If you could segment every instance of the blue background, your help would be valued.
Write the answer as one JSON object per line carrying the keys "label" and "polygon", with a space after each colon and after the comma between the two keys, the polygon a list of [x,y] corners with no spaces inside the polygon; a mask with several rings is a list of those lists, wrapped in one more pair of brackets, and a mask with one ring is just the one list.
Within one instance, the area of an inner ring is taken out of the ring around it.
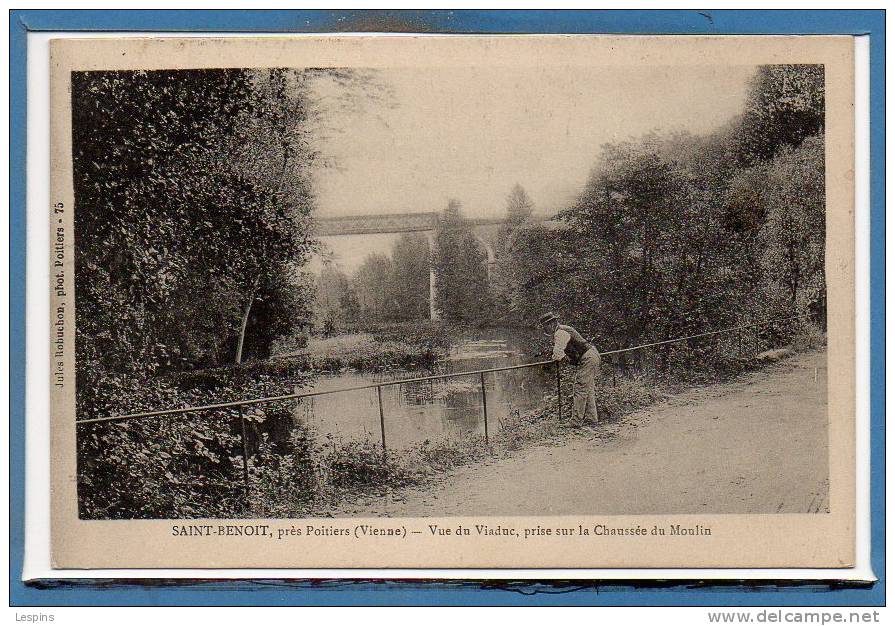
{"label": "blue background", "polygon": [[[885,11],[810,10],[806,11],[673,10],[635,11],[354,11],[298,10],[257,11],[165,10],[19,10],[10,12],[10,605],[15,606],[103,605],[495,605],[721,605],[744,606],[781,605],[885,605]],[[872,567],[881,579],[877,584],[851,588],[837,583],[774,584],[677,582],[610,582],[578,581],[548,584],[512,581],[481,583],[338,581],[177,581],[138,580],[118,582],[81,580],[24,585],[21,580],[24,541],[25,395],[26,121],[26,40],[28,31],[307,32],[540,33],[771,34],[870,34],[871,78],[871,447]]]}

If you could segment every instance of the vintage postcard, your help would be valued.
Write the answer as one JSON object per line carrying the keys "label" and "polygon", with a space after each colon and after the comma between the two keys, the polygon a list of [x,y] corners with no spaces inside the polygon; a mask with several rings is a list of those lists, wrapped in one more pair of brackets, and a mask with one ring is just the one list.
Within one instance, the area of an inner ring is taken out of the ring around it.
{"label": "vintage postcard", "polygon": [[51,264],[52,556],[56,568],[345,568],[852,567],[855,560],[855,509],[853,40],[834,36],[317,36],[309,37],[64,39],[51,42]]}

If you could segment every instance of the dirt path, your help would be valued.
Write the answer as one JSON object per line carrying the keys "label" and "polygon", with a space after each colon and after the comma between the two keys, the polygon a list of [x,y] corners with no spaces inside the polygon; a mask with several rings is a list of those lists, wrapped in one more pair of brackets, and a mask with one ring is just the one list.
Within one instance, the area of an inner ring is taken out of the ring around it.
{"label": "dirt path", "polygon": [[825,511],[828,506],[826,353],[815,352],[800,355],[730,383],[689,391],[660,404],[624,417],[620,422],[588,431],[559,443],[534,446],[491,462],[459,468],[424,486],[398,490],[388,496],[350,506],[336,515],[365,516],[399,516],[723,513],[797,513]]}

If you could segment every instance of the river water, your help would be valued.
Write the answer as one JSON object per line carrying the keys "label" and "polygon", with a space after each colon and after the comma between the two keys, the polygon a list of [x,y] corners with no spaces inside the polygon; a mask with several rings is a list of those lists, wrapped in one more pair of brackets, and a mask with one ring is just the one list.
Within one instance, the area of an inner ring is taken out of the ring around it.
{"label": "river water", "polygon": [[[389,385],[381,388],[386,440],[389,449],[405,449],[426,440],[433,441],[484,432],[481,380],[479,374],[454,378]],[[489,331],[457,337],[446,357],[438,362],[434,371],[427,369],[394,369],[383,372],[348,372],[319,376],[311,390],[321,391],[438,374],[478,370],[524,363],[539,360],[531,356],[539,346],[533,344],[532,338],[505,332]],[[378,443],[381,436],[377,389],[366,389],[302,399],[296,408],[295,419],[313,427],[319,437],[326,438],[328,434],[337,441],[368,438]],[[484,374],[488,413],[489,433],[496,433],[505,419],[515,411],[526,411],[541,404],[545,395],[553,389],[555,370],[536,367]]]}

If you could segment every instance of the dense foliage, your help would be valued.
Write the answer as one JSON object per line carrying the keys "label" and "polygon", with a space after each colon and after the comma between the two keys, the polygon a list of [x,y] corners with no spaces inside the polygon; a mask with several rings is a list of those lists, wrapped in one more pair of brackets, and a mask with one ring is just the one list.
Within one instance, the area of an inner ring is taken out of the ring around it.
{"label": "dense foliage", "polygon": [[822,325],[825,306],[824,255],[825,230],[823,70],[814,66],[770,66],[761,68],[752,83],[744,115],[712,135],[701,137],[686,134],[650,135],[634,141],[603,145],[600,158],[575,204],[560,214],[560,228],[522,223],[510,231],[499,265],[510,316],[530,324],[543,310],[554,309],[607,350],[761,319],[810,312]]}
{"label": "dense foliage", "polygon": [[[80,516],[84,518],[137,518],[235,516],[242,515],[246,507],[242,492],[241,415],[246,421],[248,452],[255,457],[262,452],[262,443],[273,438],[280,442],[279,451],[283,453],[302,453],[292,443],[290,432],[294,429],[291,404],[277,403],[259,407],[231,408],[139,419],[113,424],[87,424],[79,427],[78,448],[78,487]],[[308,376],[299,364],[286,361],[256,362],[251,364],[168,374],[142,380],[112,374],[94,396],[94,405],[81,418],[100,417],[165,408],[192,406],[289,393],[306,382]]]}
{"label": "dense foliage", "polygon": [[443,320],[454,323],[474,323],[488,320],[492,313],[492,301],[489,286],[486,251],[477,238],[469,222],[462,215],[460,202],[452,199],[439,217],[435,234],[435,247],[432,264],[435,275],[435,307]]}
{"label": "dense foliage", "polygon": [[430,258],[429,244],[426,236],[415,233],[405,233],[398,238],[392,246],[390,255],[374,253],[367,256],[359,269],[350,277],[332,262],[325,263],[317,279],[314,306],[315,320],[321,327],[339,330],[362,323],[399,322],[429,319],[429,292]]}
{"label": "dense foliage", "polygon": [[311,249],[307,225],[312,204],[306,169],[313,156],[304,135],[307,115],[303,74],[289,70],[192,70],[186,71],[86,72],[73,74],[73,159],[76,203],[77,345],[79,399],[89,404],[89,394],[110,373],[141,375],[232,362],[246,313],[246,352],[263,355],[273,338],[288,329],[293,316],[303,308],[301,291],[286,288],[293,264],[303,263]]}
{"label": "dense foliage", "polygon": [[823,134],[825,109],[825,74],[823,65],[764,65],[757,69],[743,116],[738,129],[740,135],[736,151],[742,164],[751,165],[772,159],[782,148],[799,146],[806,138]]}
{"label": "dense foliage", "polygon": [[[244,368],[207,368],[267,354],[275,337],[291,331],[296,321],[307,317],[310,290],[294,279],[313,248],[309,221],[312,207],[309,167],[316,157],[309,140],[309,81],[329,70],[211,70],[79,72],[72,74],[72,125],[75,208],[77,331],[77,416],[84,418],[261,396],[270,391],[290,392],[299,372],[266,373]],[[232,487],[241,467],[236,413],[225,412],[80,427],[78,479],[81,514],[90,517],[197,515],[238,510],[243,503],[234,499]],[[250,421],[265,421],[265,433],[284,426],[256,411]],[[333,71],[336,79],[346,79],[345,71]]]}

